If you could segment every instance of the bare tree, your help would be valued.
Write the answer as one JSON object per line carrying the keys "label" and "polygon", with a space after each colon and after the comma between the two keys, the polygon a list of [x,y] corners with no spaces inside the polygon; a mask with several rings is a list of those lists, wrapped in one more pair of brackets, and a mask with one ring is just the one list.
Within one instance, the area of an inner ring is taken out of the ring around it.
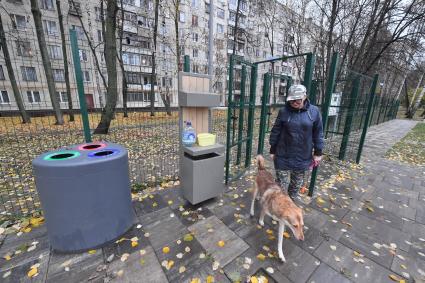
{"label": "bare tree", "polygon": [[64,124],[63,116],[60,107],[58,99],[56,95],[56,91],[55,84],[53,78],[53,74],[50,60],[45,39],[42,23],[41,14],[38,4],[38,0],[30,0],[31,4],[31,9],[33,16],[40,51],[41,55],[47,83],[50,97],[56,120],[56,125],[60,125]]}
{"label": "bare tree", "polygon": [[65,82],[66,86],[66,91],[68,103],[68,109],[70,110],[69,117],[69,121],[74,121],[73,107],[71,89],[70,84],[69,71],[69,67],[67,53],[65,36],[63,20],[63,16],[61,8],[61,2],[60,0],[56,0],[56,3],[58,16],[60,31],[62,46],[62,51],[63,57]]}
{"label": "bare tree", "polygon": [[[157,86],[156,65],[156,56],[157,46],[158,26],[158,22],[159,10],[160,0],[154,0],[155,2],[155,6],[154,10],[155,10],[154,20],[153,41],[152,63],[151,78],[150,100],[150,115],[153,116],[155,115],[154,111],[155,95],[155,83]],[[164,104],[167,106],[168,104],[168,110],[166,111],[170,112],[169,109],[169,103]]]}
{"label": "bare tree", "polygon": [[101,119],[97,127],[94,132],[96,134],[107,134],[109,130],[110,124],[113,117],[117,101],[117,62],[116,58],[117,54],[116,37],[116,20],[117,12],[118,8],[116,0],[108,0],[107,4],[105,26],[105,57],[107,72],[108,79],[107,86],[106,103],[103,113],[102,111]]}
{"label": "bare tree", "polygon": [[117,59],[118,59],[122,75],[122,87],[123,103],[123,107],[124,117],[128,117],[128,109],[127,105],[128,89],[127,79],[124,67],[123,58],[122,59],[123,51],[122,53],[123,43],[124,22],[125,20],[124,15],[123,0],[120,0],[121,14],[120,16],[121,18],[119,30],[119,51],[117,54]]}
{"label": "bare tree", "polygon": [[16,102],[22,119],[22,123],[31,123],[30,117],[26,111],[24,106],[20,92],[17,84],[15,74],[13,69],[11,60],[6,39],[2,20],[1,13],[0,15],[0,42],[1,48],[3,52],[5,62],[8,73],[9,79],[10,79],[14,96]]}

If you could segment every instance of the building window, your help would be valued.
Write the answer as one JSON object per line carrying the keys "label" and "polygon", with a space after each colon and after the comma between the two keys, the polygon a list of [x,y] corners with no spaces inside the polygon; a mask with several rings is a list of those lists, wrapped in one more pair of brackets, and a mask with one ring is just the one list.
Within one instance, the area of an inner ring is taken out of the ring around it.
{"label": "building window", "polygon": [[136,6],[135,5],[135,0],[123,0],[122,3],[126,5]]}
{"label": "building window", "polygon": [[85,34],[83,28],[80,26],[78,26],[72,25],[72,29],[75,30],[76,30],[77,34],[77,38],[81,40],[85,39]]}
{"label": "building window", "polygon": [[192,39],[194,42],[198,42],[198,34],[196,33],[192,33]]}
{"label": "building window", "polygon": [[185,22],[185,13],[181,11],[180,10],[179,17],[179,21],[183,23]]}
{"label": "building window", "polygon": [[40,4],[41,8],[41,9],[48,10],[54,10],[53,0],[40,0],[41,6]]}
{"label": "building window", "polygon": [[17,55],[20,56],[27,57],[31,57],[32,55],[32,51],[31,46],[29,41],[18,41],[16,42],[17,46]]}
{"label": "building window", "polygon": [[127,65],[131,65],[138,66],[141,64],[141,55],[139,54],[133,53],[123,52],[122,57],[123,63]]}
{"label": "building window", "polygon": [[[129,92],[127,98],[127,102],[150,102],[150,92]],[[157,102],[157,99],[155,95],[155,102]]]}
{"label": "building window", "polygon": [[56,96],[59,102],[62,103],[67,103],[68,101],[67,93],[62,91],[58,91],[60,92],[56,92]]}
{"label": "building window", "polygon": [[224,19],[225,15],[225,11],[223,9],[219,8],[217,8],[217,17],[223,19]]}
{"label": "building window", "polygon": [[102,21],[102,12],[100,7],[95,7],[95,20],[98,21]]}
{"label": "building window", "polygon": [[125,21],[130,23],[135,24],[137,23],[137,15],[135,13],[125,12],[124,13],[124,19]]}
{"label": "building window", "polygon": [[21,66],[21,70],[22,76],[24,81],[37,81],[37,79],[35,67],[31,67]]}
{"label": "building window", "polygon": [[223,33],[224,31],[224,26],[221,24],[217,24],[217,33]]}
{"label": "building window", "polygon": [[193,27],[197,27],[198,25],[198,16],[194,15],[192,15],[192,25]]}
{"label": "building window", "polygon": [[10,102],[9,97],[7,91],[3,90],[5,91],[1,91],[0,94],[0,104],[9,104]]}
{"label": "building window", "polygon": [[210,3],[205,3],[205,13],[209,14],[210,12]]}
{"label": "building window", "polygon": [[62,50],[61,46],[55,45],[48,45],[47,48],[48,48],[48,52],[50,59],[54,60],[61,59],[62,59]]}
{"label": "building window", "polygon": [[64,70],[62,69],[55,69],[51,70],[53,71],[53,78],[55,82],[63,82],[65,81]]}
{"label": "building window", "polygon": [[150,49],[150,43],[149,39],[141,39],[140,43],[140,47],[146,49]]}
{"label": "building window", "polygon": [[97,38],[99,42],[103,42],[103,35],[101,30],[97,30]]}
{"label": "building window", "polygon": [[153,26],[153,20],[148,18],[144,16],[139,16],[138,19],[138,25],[143,26],[141,27],[149,28]]}
{"label": "building window", "polygon": [[26,25],[27,21],[25,16],[17,15],[16,14],[12,14],[11,16],[12,24],[13,28],[16,29],[20,30],[24,30],[26,29]]}
{"label": "building window", "polygon": [[134,84],[141,85],[142,83],[142,77],[141,73],[131,72],[125,72],[126,79],[128,84]]}
{"label": "building window", "polygon": [[40,95],[39,91],[27,91],[27,96],[29,103],[39,103],[41,102]]}
{"label": "building window", "polygon": [[79,49],[79,53],[80,61],[86,62],[88,61],[87,52],[86,50]]}
{"label": "building window", "polygon": [[198,52],[199,54],[198,49],[193,49],[193,56],[194,58],[198,57]]}
{"label": "building window", "polygon": [[5,80],[5,74],[4,76],[3,66],[0,65],[0,80]]}
{"label": "building window", "polygon": [[222,92],[223,90],[223,83],[221,82],[216,82],[215,85],[215,90],[218,92]]}
{"label": "building window", "polygon": [[90,71],[82,71],[83,75],[83,81],[86,82],[90,82],[91,80],[90,75]]}
{"label": "building window", "polygon": [[235,22],[236,20],[236,13],[231,11],[230,10],[229,16],[229,20]]}
{"label": "building window", "polygon": [[192,0],[191,3],[192,1],[192,5],[190,5],[194,8],[196,8],[198,5],[198,1],[200,0]]}
{"label": "building window", "polygon": [[170,87],[171,89],[172,85],[172,78],[162,77],[162,86],[165,87]]}
{"label": "building window", "polygon": [[68,0],[69,6],[69,14],[75,15],[77,16],[81,16],[81,4],[78,2],[74,0],[70,0],[69,2]]}
{"label": "building window", "polygon": [[46,34],[50,35],[54,35],[58,34],[58,31],[57,26],[55,21],[45,20],[43,20],[43,28]]}

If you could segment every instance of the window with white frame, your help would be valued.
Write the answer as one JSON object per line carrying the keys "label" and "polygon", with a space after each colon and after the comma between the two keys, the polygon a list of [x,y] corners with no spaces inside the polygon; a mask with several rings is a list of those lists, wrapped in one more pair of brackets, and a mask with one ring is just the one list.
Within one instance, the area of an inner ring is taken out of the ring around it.
{"label": "window with white frame", "polygon": [[149,28],[153,26],[153,20],[148,18],[144,16],[138,16],[138,25],[143,27],[145,28]]}
{"label": "window with white frame", "polygon": [[192,39],[194,42],[198,42],[198,34],[196,33],[192,33]]}
{"label": "window with white frame", "polygon": [[4,66],[0,65],[0,80],[5,80],[5,77],[3,67]]}
{"label": "window with white frame", "polygon": [[40,0],[40,2],[41,6],[40,4],[41,9],[48,10],[54,10],[54,7],[53,0]]}
{"label": "window with white frame", "polygon": [[68,97],[66,92],[62,91],[57,91],[56,94],[56,96],[59,102],[62,103],[67,103],[68,101]]}
{"label": "window with white frame", "polygon": [[222,24],[218,24],[217,22],[217,33],[223,33],[224,31],[224,26]]}
{"label": "window with white frame", "polygon": [[193,0],[190,2],[192,2],[191,6],[194,8],[196,8],[198,6],[199,0]]}
{"label": "window with white frame", "polygon": [[123,63],[127,65],[139,66],[141,62],[141,54],[132,53],[128,52],[123,52],[122,57]]}
{"label": "window with white frame", "polygon": [[13,14],[11,15],[12,25],[14,29],[22,30],[25,30],[26,28],[27,20],[25,16]]}
{"label": "window with white frame", "polygon": [[79,53],[80,61],[86,62],[88,61],[87,50],[79,49]]}
{"label": "window with white frame", "polygon": [[232,11],[230,11],[229,16],[229,20],[232,21],[236,21],[236,13]]}
{"label": "window with white frame", "polygon": [[181,11],[179,13],[179,21],[183,23],[185,22],[185,13]]}
{"label": "window with white frame", "polygon": [[62,47],[58,45],[47,45],[48,52],[50,59],[55,60],[62,59]]}
{"label": "window with white frame", "polygon": [[53,73],[53,78],[55,82],[64,82],[65,80],[64,69],[52,69]]}
{"label": "window with white frame", "polygon": [[141,55],[141,65],[144,66],[152,66],[152,56],[148,55]]}
{"label": "window with white frame", "polygon": [[57,25],[55,21],[45,20],[43,20],[43,28],[46,34],[50,35],[54,35],[58,34],[58,30]]}
{"label": "window with white frame", "polygon": [[198,57],[199,51],[198,53],[198,49],[193,49],[193,56],[194,58]]}
{"label": "window with white frame", "polygon": [[10,102],[9,98],[8,93],[6,90],[2,90],[0,93],[0,104],[9,104]]}
{"label": "window with white frame", "polygon": [[88,71],[84,70],[83,72],[82,70],[83,76],[83,81],[86,82],[91,82],[90,71]]}
{"label": "window with white frame", "polygon": [[17,48],[17,55],[20,56],[26,57],[30,57],[32,56],[32,52],[31,45],[29,41],[24,41],[18,40],[17,42],[16,40]]}
{"label": "window with white frame", "polygon": [[142,74],[137,72],[125,72],[126,79],[128,84],[134,84],[141,85],[142,83]]}
{"label": "window with white frame", "polygon": [[223,19],[224,19],[225,15],[225,11],[223,9],[219,8],[217,8],[217,17]]}
{"label": "window with white frame", "polygon": [[35,67],[33,67],[21,66],[21,70],[22,76],[24,81],[37,81],[37,79]]}
{"label": "window with white frame", "polygon": [[124,12],[124,19],[127,23],[128,22],[135,24],[137,23],[137,15],[134,13],[128,12]]}
{"label": "window with white frame", "polygon": [[40,95],[39,91],[27,91],[27,96],[29,104],[30,103],[40,103],[41,101]]}

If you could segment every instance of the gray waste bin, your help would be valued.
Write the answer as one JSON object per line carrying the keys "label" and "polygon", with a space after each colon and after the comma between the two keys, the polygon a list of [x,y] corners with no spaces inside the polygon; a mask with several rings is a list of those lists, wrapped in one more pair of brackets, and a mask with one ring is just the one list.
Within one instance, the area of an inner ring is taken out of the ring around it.
{"label": "gray waste bin", "polygon": [[65,252],[75,252],[97,247],[122,235],[132,226],[134,219],[134,212],[132,208],[127,150],[118,144],[106,143],[92,143],[67,147],[66,149],[45,153],[33,160],[33,167],[36,185],[46,221],[48,238],[54,250]]}
{"label": "gray waste bin", "polygon": [[224,190],[223,176],[224,172],[224,162],[225,158],[224,153],[224,146],[220,144],[216,144],[211,146],[200,147],[196,146],[192,147],[183,147],[183,154],[181,164],[181,182],[184,196],[191,204],[196,204],[209,199],[220,196]]}

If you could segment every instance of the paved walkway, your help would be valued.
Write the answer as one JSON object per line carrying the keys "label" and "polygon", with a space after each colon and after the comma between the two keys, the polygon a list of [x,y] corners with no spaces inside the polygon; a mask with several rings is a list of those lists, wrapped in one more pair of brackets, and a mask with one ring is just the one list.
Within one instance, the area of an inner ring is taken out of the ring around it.
{"label": "paved walkway", "polygon": [[[425,168],[414,167],[384,158],[385,152],[414,126],[415,122],[396,120],[372,127],[369,132],[362,160],[363,169],[357,169],[353,165],[351,172],[335,172],[318,191],[315,199],[304,205],[306,213],[305,218],[305,242],[298,242],[292,237],[284,240],[283,249],[287,262],[283,264],[276,259],[277,228],[270,218],[266,217],[266,227],[262,228],[256,224],[258,216],[254,219],[249,218],[250,191],[255,170],[239,181],[232,184],[222,198],[208,202],[198,207],[189,206],[181,196],[179,189],[165,189],[156,194],[143,196],[133,204],[137,215],[137,224],[124,236],[125,240],[112,243],[102,249],[82,254],[64,255],[49,251],[45,225],[21,236],[11,235],[1,238],[0,257],[0,282],[111,282],[219,282],[246,281],[248,276],[267,276],[269,282],[402,282],[403,277],[406,282],[425,282]],[[37,275],[29,279],[28,273],[32,267],[36,267]],[[134,248],[131,239],[138,245]],[[198,278],[202,281],[191,281]]]}

